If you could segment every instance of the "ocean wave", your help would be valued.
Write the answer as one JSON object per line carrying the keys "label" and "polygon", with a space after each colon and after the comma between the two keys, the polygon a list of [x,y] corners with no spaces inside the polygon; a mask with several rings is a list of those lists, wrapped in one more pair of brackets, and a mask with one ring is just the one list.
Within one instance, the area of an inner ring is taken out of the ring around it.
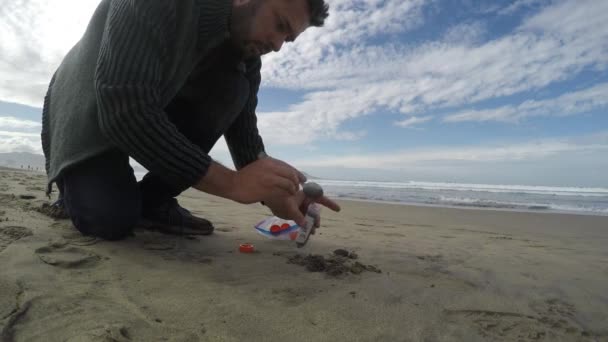
{"label": "ocean wave", "polygon": [[509,202],[504,202],[488,200],[469,198],[457,198],[441,196],[438,202],[428,204],[445,204],[453,206],[467,206],[483,208],[513,209],[534,210],[548,210],[552,209],[550,204],[527,203]]}
{"label": "ocean wave", "polygon": [[428,182],[421,182],[413,181],[400,183],[396,182],[353,181],[327,180],[317,180],[318,183],[325,186],[337,186],[342,187],[365,188],[400,189],[425,190],[432,190],[443,191],[447,190],[479,192],[546,195],[563,196],[604,197],[608,197],[608,188],[564,187],[535,186],[517,185],[501,185],[479,184]]}
{"label": "ocean wave", "polygon": [[608,216],[608,208],[593,207],[573,204],[539,203],[528,203],[504,201],[499,201],[475,198],[441,196],[438,198],[427,198],[423,200],[410,199],[406,200],[397,198],[390,198],[379,196],[366,196],[365,194],[345,193],[338,193],[334,194],[327,194],[331,197],[356,200],[378,202],[406,204],[411,205],[427,205],[445,207],[459,207],[489,209],[504,209],[518,211],[543,211],[573,213]]}

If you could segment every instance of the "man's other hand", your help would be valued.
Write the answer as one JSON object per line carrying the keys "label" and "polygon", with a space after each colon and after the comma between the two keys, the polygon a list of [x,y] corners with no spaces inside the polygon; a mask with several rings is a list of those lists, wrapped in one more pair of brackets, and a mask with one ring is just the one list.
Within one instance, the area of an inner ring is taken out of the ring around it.
{"label": "man's other hand", "polygon": [[[312,199],[306,197],[303,191],[299,190],[296,194],[287,196],[279,196],[267,199],[264,204],[268,206],[274,215],[283,219],[295,221],[298,225],[303,226],[305,225],[305,216],[308,206],[313,203]],[[341,209],[337,203],[330,199],[324,196],[323,196],[313,201],[337,212]],[[320,218],[315,221],[314,227],[320,227]]]}
{"label": "man's other hand", "polygon": [[285,162],[269,157],[255,161],[239,170],[233,178],[231,187],[233,191],[232,199],[240,203],[246,204],[264,201],[265,202],[272,198],[285,198],[296,195],[299,189],[300,184],[306,181],[304,175],[296,169]]}

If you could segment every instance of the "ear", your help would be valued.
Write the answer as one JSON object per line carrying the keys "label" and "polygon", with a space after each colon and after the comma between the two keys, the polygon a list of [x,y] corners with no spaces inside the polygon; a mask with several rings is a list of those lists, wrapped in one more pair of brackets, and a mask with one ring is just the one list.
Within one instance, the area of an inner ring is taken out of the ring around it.
{"label": "ear", "polygon": [[238,7],[236,6],[241,6],[245,5],[251,1],[249,0],[233,0],[233,6]]}

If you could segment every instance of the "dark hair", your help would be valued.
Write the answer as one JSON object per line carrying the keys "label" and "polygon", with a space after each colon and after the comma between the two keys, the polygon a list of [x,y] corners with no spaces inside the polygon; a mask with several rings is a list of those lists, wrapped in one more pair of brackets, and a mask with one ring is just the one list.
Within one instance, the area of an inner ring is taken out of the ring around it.
{"label": "dark hair", "polygon": [[329,5],[323,0],[308,0],[308,4],[310,13],[310,26],[320,27],[324,25],[324,21],[328,16]]}

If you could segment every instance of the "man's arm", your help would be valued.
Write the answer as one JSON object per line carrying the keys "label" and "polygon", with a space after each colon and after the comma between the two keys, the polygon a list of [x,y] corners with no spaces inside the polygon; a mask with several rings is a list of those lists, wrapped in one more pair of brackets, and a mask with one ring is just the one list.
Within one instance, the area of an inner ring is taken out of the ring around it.
{"label": "man's arm", "polygon": [[181,82],[171,77],[176,62],[174,56],[187,53],[181,50],[187,41],[193,41],[198,35],[198,20],[192,15],[188,15],[182,6],[191,6],[194,13],[194,3],[185,1],[177,8],[177,2],[154,0],[115,0],[111,3],[100,49],[95,76],[98,107],[98,121],[103,134],[118,147],[149,170],[157,174],[171,184],[186,187],[193,185],[205,174],[212,159],[182,134],[168,119],[163,107],[165,92],[176,86],[171,82]]}
{"label": "man's arm", "polygon": [[257,122],[256,109],[258,100],[257,95],[261,80],[260,69],[261,71],[261,60],[259,57],[247,63],[246,77],[250,85],[249,97],[245,106],[237,118],[224,135],[232,157],[235,166],[238,170],[266,155],[262,138],[259,133],[257,126]]}

